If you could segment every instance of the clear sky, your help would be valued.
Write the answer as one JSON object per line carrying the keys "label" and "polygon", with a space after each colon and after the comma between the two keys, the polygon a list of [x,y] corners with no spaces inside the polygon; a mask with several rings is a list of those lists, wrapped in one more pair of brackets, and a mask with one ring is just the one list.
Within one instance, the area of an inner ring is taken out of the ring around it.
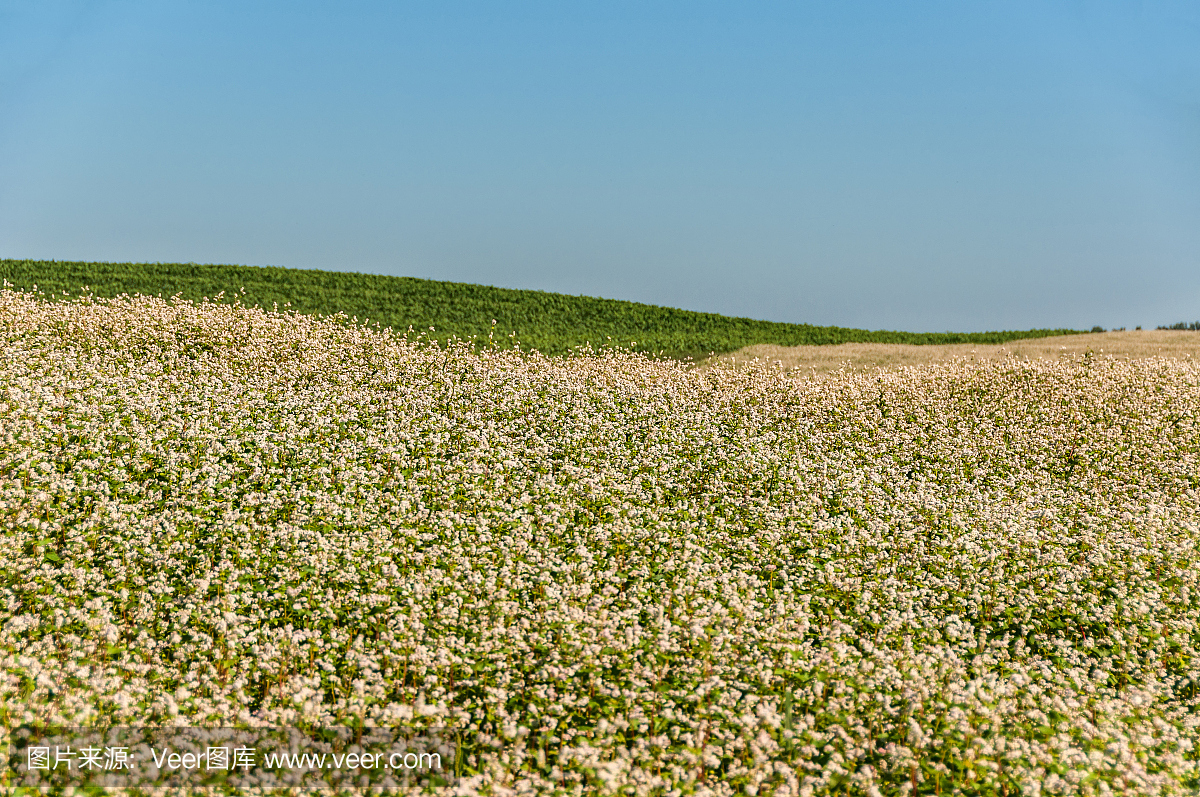
{"label": "clear sky", "polygon": [[1153,325],[1200,318],[1200,3],[1069,2],[673,3],[659,2],[65,2],[0,0],[0,257],[256,264],[393,274],[610,297],[773,320],[919,331]]}

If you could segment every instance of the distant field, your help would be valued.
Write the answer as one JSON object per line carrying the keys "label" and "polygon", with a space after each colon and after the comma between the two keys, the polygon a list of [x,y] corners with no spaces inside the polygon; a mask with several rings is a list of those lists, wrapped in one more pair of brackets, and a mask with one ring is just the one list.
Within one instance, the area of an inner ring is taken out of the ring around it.
{"label": "distant field", "polygon": [[87,284],[96,296],[117,296],[124,293],[183,297],[195,301],[224,291],[228,302],[244,288],[243,304],[267,308],[288,303],[300,313],[328,315],[339,313],[395,329],[425,331],[434,326],[436,339],[487,337],[494,318],[496,336],[505,340],[513,332],[523,347],[557,355],[589,343],[598,347],[610,343],[638,351],[701,359],[712,353],[731,352],[760,343],[783,346],[867,343],[926,345],[967,344],[999,344],[1015,340],[1074,334],[1070,329],[968,333],[912,333],[771,322],[675,309],[624,301],[458,283],[354,273],[226,265],[100,263],[15,260],[0,260],[0,277],[25,291],[35,285],[49,297],[67,291],[74,295]]}
{"label": "distant field", "polygon": [[901,344],[851,343],[829,346],[794,346],[756,345],[712,359],[742,363],[758,360],[777,364],[789,371],[804,373],[824,373],[841,369],[857,370],[881,368],[891,370],[901,367],[946,362],[960,357],[975,361],[994,361],[1009,358],[1055,360],[1067,355],[1079,355],[1091,351],[1097,356],[1126,359],[1158,356],[1200,359],[1200,333],[1194,331],[1138,330],[1082,334],[1025,339],[1004,344],[961,344],[917,346]]}

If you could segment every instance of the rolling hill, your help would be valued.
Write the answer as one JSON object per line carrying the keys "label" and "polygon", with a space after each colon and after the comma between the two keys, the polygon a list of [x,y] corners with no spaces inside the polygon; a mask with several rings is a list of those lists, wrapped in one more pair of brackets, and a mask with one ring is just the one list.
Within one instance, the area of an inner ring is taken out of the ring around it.
{"label": "rolling hill", "polygon": [[1076,332],[1064,329],[967,333],[917,333],[792,324],[725,316],[616,300],[403,277],[271,267],[150,263],[105,263],[0,259],[0,277],[22,291],[36,288],[49,296],[78,295],[86,285],[95,296],[111,297],[129,293],[198,300],[225,292],[222,300],[267,308],[291,302],[291,308],[302,313],[329,315],[340,313],[403,332],[410,327],[443,341],[456,337],[486,339],[495,320],[495,337],[507,344],[511,332],[524,348],[535,348],[547,354],[563,354],[588,343],[598,347],[610,344],[676,358],[700,358],[757,344],[796,345],[858,342],[927,344],[996,343]]}

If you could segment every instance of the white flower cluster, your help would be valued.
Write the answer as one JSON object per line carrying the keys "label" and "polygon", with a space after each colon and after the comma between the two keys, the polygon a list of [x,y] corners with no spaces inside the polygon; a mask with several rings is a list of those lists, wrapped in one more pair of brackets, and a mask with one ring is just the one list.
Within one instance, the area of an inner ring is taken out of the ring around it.
{"label": "white flower cluster", "polygon": [[0,297],[0,722],[70,725],[398,725],[454,729],[463,745],[458,793],[788,794],[1184,794],[1200,781],[1200,365],[1167,360],[967,363],[790,380],[769,369],[691,369],[612,350],[560,359],[496,348],[441,347],[334,320],[145,297],[53,303],[5,289]]}

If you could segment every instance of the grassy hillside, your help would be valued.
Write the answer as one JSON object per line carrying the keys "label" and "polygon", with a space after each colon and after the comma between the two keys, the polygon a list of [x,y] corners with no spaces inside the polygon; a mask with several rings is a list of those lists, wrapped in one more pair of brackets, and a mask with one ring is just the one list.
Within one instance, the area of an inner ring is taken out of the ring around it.
{"label": "grassy hillside", "polygon": [[495,318],[497,337],[506,338],[513,331],[522,345],[556,355],[583,344],[603,345],[608,341],[640,351],[699,357],[758,344],[794,345],[857,342],[928,344],[994,343],[1075,332],[1061,329],[975,333],[913,333],[780,323],[674,309],[624,301],[400,277],[266,267],[223,265],[102,263],[14,260],[0,260],[0,277],[25,291],[36,285],[48,295],[77,294],[85,284],[99,297],[138,293],[168,297],[176,294],[195,300],[225,292],[229,301],[244,288],[243,304],[267,307],[288,302],[299,312],[318,314],[343,313],[400,330],[435,328],[437,339],[486,337]]}

